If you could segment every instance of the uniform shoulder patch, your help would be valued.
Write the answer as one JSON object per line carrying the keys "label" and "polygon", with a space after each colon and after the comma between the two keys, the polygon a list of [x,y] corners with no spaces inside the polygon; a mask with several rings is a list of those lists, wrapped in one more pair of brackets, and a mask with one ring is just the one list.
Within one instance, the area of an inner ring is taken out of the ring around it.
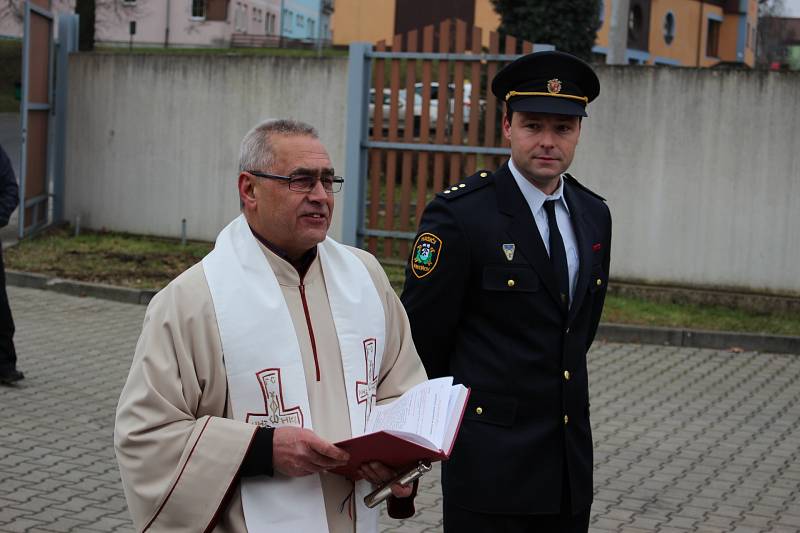
{"label": "uniform shoulder patch", "polygon": [[432,233],[425,232],[420,234],[415,241],[413,248],[410,262],[411,270],[414,276],[420,279],[432,273],[436,267],[442,251],[443,242],[439,237]]}
{"label": "uniform shoulder patch", "polygon": [[461,182],[448,187],[443,191],[438,193],[437,196],[447,200],[460,197],[471,192],[479,189],[490,183],[493,178],[493,173],[486,170],[482,170],[462,180]]}
{"label": "uniform shoulder patch", "polygon": [[574,186],[586,192],[592,196],[600,200],[605,202],[606,199],[588,188],[582,184],[576,179],[572,175],[565,173],[564,175],[565,179],[569,184]]}

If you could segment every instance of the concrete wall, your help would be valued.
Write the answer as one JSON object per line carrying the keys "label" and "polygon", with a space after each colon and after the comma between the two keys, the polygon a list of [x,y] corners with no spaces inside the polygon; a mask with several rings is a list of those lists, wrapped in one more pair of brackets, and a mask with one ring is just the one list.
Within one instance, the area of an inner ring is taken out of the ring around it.
{"label": "concrete wall", "polygon": [[[146,56],[79,54],[71,56],[67,138],[67,169],[64,213],[70,220],[80,214],[84,226],[156,235],[180,236],[181,218],[186,218],[189,238],[213,240],[220,229],[240,212],[236,186],[239,143],[247,130],[264,118],[287,117],[304,120],[316,126],[338,173],[347,176],[344,166],[347,69],[346,59],[321,60],[278,57]],[[331,234],[339,237],[341,213],[336,211]],[[341,210],[343,192],[336,197]]]}
{"label": "concrete wall", "polygon": [[[607,198],[614,217],[612,276],[618,280],[800,294],[800,85],[800,73],[710,70],[706,69],[600,67],[601,95],[590,107],[571,172],[588,186]],[[189,237],[212,240],[222,226],[237,214],[236,161],[240,139],[253,124],[265,117],[289,116],[315,123],[335,165],[352,184],[354,169],[345,169],[347,60],[212,56],[178,57],[80,54],[71,57],[65,215],[71,218],[80,213],[85,225],[140,233],[179,236],[181,218],[187,218]],[[333,235],[340,238],[339,222],[345,194],[353,190],[347,186],[338,196]]]}
{"label": "concrete wall", "polygon": [[599,69],[602,89],[598,100],[590,105],[572,171],[581,181],[607,198],[614,217],[612,277],[638,281],[800,293],[800,123],[800,74],[664,68],[603,68]]}

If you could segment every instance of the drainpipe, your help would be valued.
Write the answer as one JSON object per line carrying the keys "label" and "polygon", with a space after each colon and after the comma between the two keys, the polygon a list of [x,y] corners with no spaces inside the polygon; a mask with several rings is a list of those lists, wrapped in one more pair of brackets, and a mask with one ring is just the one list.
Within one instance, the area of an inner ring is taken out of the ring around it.
{"label": "drainpipe", "polygon": [[322,26],[323,6],[324,0],[319,0],[319,8],[317,26],[317,50],[318,56],[321,56],[322,48]]}
{"label": "drainpipe", "polygon": [[279,27],[280,27],[279,36],[279,48],[283,48],[283,43],[284,23],[285,23],[284,16],[285,13],[284,8],[284,0],[281,0],[280,22]]}
{"label": "drainpipe", "polygon": [[165,30],[164,47],[168,49],[169,43],[170,21],[170,8],[171,0],[166,0],[166,21]]}
{"label": "drainpipe", "polygon": [[702,33],[704,18],[704,0],[700,0],[699,3],[700,7],[700,11],[698,23],[698,36],[696,58],[696,66],[700,68],[700,58],[701,50],[703,45],[702,40]]}

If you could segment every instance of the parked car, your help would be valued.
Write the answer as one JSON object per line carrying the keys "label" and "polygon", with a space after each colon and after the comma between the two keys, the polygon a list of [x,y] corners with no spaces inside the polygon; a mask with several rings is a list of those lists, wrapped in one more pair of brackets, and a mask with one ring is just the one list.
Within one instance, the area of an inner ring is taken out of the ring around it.
{"label": "parked car", "polygon": [[[430,106],[428,112],[430,128],[435,129],[438,116],[438,109],[440,97],[439,82],[431,82],[430,87]],[[465,81],[464,84],[462,113],[463,111],[463,122],[466,126],[470,122],[471,98],[472,85],[470,81]],[[455,83],[449,83],[447,91],[447,96],[449,104],[446,116],[446,123],[448,128],[452,125],[455,109]],[[414,93],[414,108],[415,124],[418,125],[422,112],[422,101],[423,83],[419,82],[415,84]],[[481,111],[485,106],[485,99],[481,99],[479,103]],[[400,89],[400,95],[405,98],[405,89]]]}
{"label": "parked car", "polygon": [[[382,111],[381,116],[383,130],[388,130],[390,121],[391,101],[391,88],[383,88]],[[405,124],[405,114],[406,100],[404,91],[399,91],[398,98],[398,132],[403,132]],[[375,100],[376,91],[371,87],[369,95],[369,104],[368,108],[369,124],[371,128],[374,124]]]}

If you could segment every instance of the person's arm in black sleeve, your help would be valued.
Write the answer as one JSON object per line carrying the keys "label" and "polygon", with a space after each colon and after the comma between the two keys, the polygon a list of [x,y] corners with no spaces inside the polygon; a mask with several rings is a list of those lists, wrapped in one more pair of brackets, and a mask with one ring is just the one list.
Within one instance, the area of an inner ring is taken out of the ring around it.
{"label": "person's arm in black sleeve", "polygon": [[0,227],[5,227],[8,223],[11,215],[16,208],[19,202],[19,190],[16,178],[14,174],[11,162],[4,149],[0,145]]}
{"label": "person's arm in black sleeve", "polygon": [[417,494],[419,480],[413,481],[412,494],[408,497],[402,498],[398,498],[394,496],[389,496],[387,500],[387,513],[391,519],[403,519],[412,517],[415,513],[415,507],[414,500]]}
{"label": "person's arm in black sleeve", "polygon": [[605,212],[607,219],[605,223],[605,233],[603,245],[605,253],[602,262],[603,270],[606,276],[605,282],[594,298],[592,314],[593,323],[590,326],[587,337],[586,350],[588,351],[594,340],[599,323],[601,317],[610,276],[611,235],[611,229],[612,225],[610,212],[606,206]]}
{"label": "person's arm in black sleeve", "polygon": [[[428,206],[422,216],[418,233],[406,270],[406,279],[401,299],[408,314],[414,343],[430,379],[449,375],[449,358],[454,342],[454,333],[460,318],[460,312],[470,268],[469,251],[467,240],[447,200],[437,196]],[[420,247],[423,243],[420,238],[425,234],[433,235],[439,242],[430,271],[426,272],[413,268]]]}
{"label": "person's arm in black sleeve", "polygon": [[245,457],[239,470],[240,477],[251,477],[261,475],[274,476],[273,461],[273,442],[274,428],[259,427],[256,432],[250,447]]}

